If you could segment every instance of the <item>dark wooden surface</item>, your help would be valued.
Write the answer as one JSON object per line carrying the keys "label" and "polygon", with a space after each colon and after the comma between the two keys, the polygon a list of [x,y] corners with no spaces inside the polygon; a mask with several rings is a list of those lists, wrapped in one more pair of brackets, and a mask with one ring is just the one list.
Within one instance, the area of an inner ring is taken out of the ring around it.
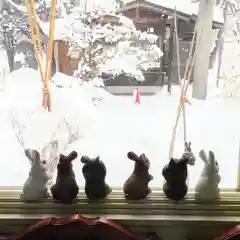
{"label": "dark wooden surface", "polygon": [[62,240],[60,239],[69,240],[96,240],[101,240],[105,239],[114,240],[158,240],[159,238],[154,234],[141,235],[133,232],[126,228],[116,223],[105,218],[96,218],[92,219],[86,218],[77,214],[67,218],[49,218],[41,220],[36,223],[17,235],[9,237],[0,237],[0,240],[38,240],[42,239],[47,240]]}
{"label": "dark wooden surface", "polygon": [[[148,233],[144,234],[135,233],[131,231],[127,228],[120,225],[103,217],[90,219],[77,214],[70,217],[64,218],[48,218],[40,220],[37,223],[30,226],[20,233],[13,236],[4,237],[0,235],[0,240],[38,240],[42,239],[47,240],[62,240],[60,239],[69,240],[100,240],[104,239],[115,240],[160,240],[156,233]],[[227,230],[221,234],[210,239],[214,240],[240,240],[240,225],[239,225]],[[202,240],[204,239],[191,238],[187,240]]]}

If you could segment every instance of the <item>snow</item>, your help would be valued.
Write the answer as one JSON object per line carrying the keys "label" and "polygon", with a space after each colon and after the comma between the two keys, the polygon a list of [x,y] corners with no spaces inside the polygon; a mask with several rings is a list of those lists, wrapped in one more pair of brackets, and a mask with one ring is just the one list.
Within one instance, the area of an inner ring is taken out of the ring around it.
{"label": "snow", "polygon": [[[132,20],[117,14],[112,11],[100,8],[91,12],[87,12],[75,7],[73,12],[65,17],[65,24],[62,24],[65,29],[61,31],[69,42],[69,54],[72,55],[80,54],[81,58],[78,64],[78,68],[75,72],[75,76],[79,76],[81,79],[86,80],[101,76],[102,73],[110,73],[114,75],[119,75],[124,74],[131,77],[135,77],[137,81],[144,81],[142,70],[151,67],[159,67],[159,62],[160,58],[163,54],[160,48],[156,45],[158,37],[154,34],[150,34],[145,32],[137,31]],[[112,18],[106,24],[96,23],[96,19],[104,19],[106,20]],[[122,23],[119,27],[118,23]]]}
{"label": "snow", "polygon": [[[54,40],[65,40],[65,37],[63,33],[62,35],[64,28],[64,23],[65,23],[64,19],[63,19],[59,18],[61,19],[56,19],[55,21],[54,36]],[[39,23],[39,25],[41,29],[46,36],[49,36],[49,32],[50,26],[49,22],[46,22],[38,21]]]}
{"label": "snow", "polygon": [[8,72],[9,72],[9,68],[8,64],[6,51],[2,48],[0,50],[0,67],[1,65],[0,70],[0,89],[1,91],[4,87],[6,77]]}
{"label": "snow", "polygon": [[[80,127],[82,138],[70,145],[66,152],[74,149],[79,153],[79,157],[74,163],[74,169],[79,185],[84,185],[80,160],[81,155],[95,156],[100,155],[101,159],[106,163],[108,172],[107,181],[114,186],[121,186],[133,169],[133,162],[127,159],[126,155],[128,151],[132,150],[138,153],[145,152],[151,161],[151,172],[155,179],[151,182],[151,186],[162,186],[163,180],[161,173],[162,168],[168,161],[169,144],[175,119],[178,100],[179,90],[174,88],[174,92],[171,97],[164,90],[153,96],[141,96],[141,105],[135,105],[131,96],[113,96],[100,87],[95,87],[89,83],[64,86],[63,79],[67,82],[69,77],[59,73],[53,78],[54,82],[51,87],[53,105],[52,112],[46,112],[41,106],[41,82],[36,71],[29,69],[21,69],[10,74],[6,80],[5,90],[0,93],[0,109],[1,113],[0,124],[1,135],[0,140],[0,150],[2,161],[0,179],[0,186],[21,186],[27,177],[30,167],[29,161],[25,157],[21,146],[17,140],[13,130],[9,113],[9,107],[19,122],[26,125],[26,129],[22,131],[25,147],[42,147],[51,137],[62,117],[66,118],[72,125]],[[192,105],[187,107],[187,124],[188,140],[192,142],[193,150],[197,157],[199,152],[203,147],[206,151],[213,150],[219,163],[222,180],[219,187],[226,188],[236,188],[239,140],[239,98],[210,98],[206,102],[190,99]],[[190,188],[194,187],[204,165],[198,156],[195,165],[189,167]],[[175,147],[175,157],[180,156],[183,150],[183,126],[180,118],[180,125],[177,133]],[[92,97],[97,97],[104,99],[98,104],[93,104]],[[57,134],[62,141],[65,133]],[[61,87],[55,87],[59,79]]]}
{"label": "snow", "polygon": [[[177,0],[148,0],[148,2],[153,3],[157,5],[172,9],[175,9],[176,6],[176,10],[189,15],[198,15],[198,9],[199,3],[194,3],[190,1],[192,0],[175,1]],[[224,22],[223,16],[223,12],[221,7],[219,6],[215,6],[214,8],[213,17],[214,21],[216,21],[222,23]],[[131,2],[130,0],[129,2]]]}
{"label": "snow", "polygon": [[[0,185],[17,185],[22,184],[29,170],[29,165],[23,153],[22,147],[17,140],[15,133],[12,127],[12,117],[19,123],[22,137],[23,136],[24,148],[35,148],[40,149],[51,140],[56,140],[51,138],[56,131],[56,138],[61,139],[60,144],[62,151],[66,143],[66,130],[60,125],[64,118],[70,124],[78,128],[79,132],[80,138],[85,135],[95,118],[95,103],[93,98],[106,99],[111,96],[108,94],[103,94],[102,89],[96,90],[92,84],[92,92],[87,84],[77,85],[73,87],[57,87],[56,80],[57,76],[61,80],[63,74],[59,73],[53,78],[54,82],[50,84],[52,101],[52,112],[48,112],[42,108],[42,84],[40,80],[40,76],[38,72],[31,69],[23,68],[8,75],[4,89],[0,94],[0,107],[1,115],[0,126],[1,136],[8,136],[0,139],[0,151],[2,159],[6,159],[9,164],[4,164],[3,171],[8,173],[13,172],[9,169],[14,166],[13,175],[8,178],[4,174],[0,176]],[[65,76],[66,83],[69,77]],[[8,151],[11,147],[15,150]]]}

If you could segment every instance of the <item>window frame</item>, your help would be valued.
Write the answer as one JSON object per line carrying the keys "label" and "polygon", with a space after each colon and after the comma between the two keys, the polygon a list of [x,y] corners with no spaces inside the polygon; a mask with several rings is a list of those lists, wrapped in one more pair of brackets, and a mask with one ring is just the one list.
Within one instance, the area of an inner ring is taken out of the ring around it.
{"label": "window frame", "polygon": [[10,234],[21,232],[27,225],[32,224],[41,219],[51,217],[63,217],[75,214],[80,214],[86,217],[97,217],[104,216],[111,220],[117,221],[121,224],[131,227],[147,227],[171,225],[177,226],[185,224],[212,225],[216,226],[225,224],[236,225],[240,222],[240,192],[228,189],[222,190],[220,194],[220,199],[214,203],[198,201],[194,201],[194,193],[190,191],[187,195],[185,199],[181,201],[177,204],[167,199],[160,188],[153,188],[151,193],[147,199],[138,201],[129,201],[125,200],[121,187],[115,187],[107,199],[100,201],[91,203],[85,198],[84,187],[80,187],[80,189],[77,202],[70,205],[66,205],[55,203],[50,197],[43,202],[31,203],[24,203],[20,201],[21,187],[14,188],[0,187],[0,227]]}

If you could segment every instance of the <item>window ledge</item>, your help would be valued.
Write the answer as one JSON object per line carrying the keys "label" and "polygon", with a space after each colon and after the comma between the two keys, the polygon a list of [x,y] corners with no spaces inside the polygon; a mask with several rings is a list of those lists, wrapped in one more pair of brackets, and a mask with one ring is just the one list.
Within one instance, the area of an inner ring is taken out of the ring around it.
{"label": "window ledge", "polygon": [[43,203],[22,203],[19,199],[21,192],[21,188],[0,188],[0,228],[4,229],[8,228],[8,232],[14,232],[18,231],[28,224],[31,224],[40,219],[50,217],[63,217],[78,213],[87,217],[95,217],[104,216],[111,220],[115,220],[126,225],[140,227],[179,224],[177,225],[194,224],[220,224],[235,224],[240,222],[240,193],[236,192],[221,192],[220,200],[214,203],[200,202],[196,202],[193,197],[194,195],[191,191],[184,200],[178,203],[172,202],[166,199],[163,193],[160,189],[154,189],[151,195],[146,200],[136,201],[126,201],[120,188],[115,188],[108,198],[102,201],[89,203],[85,196],[83,189],[80,189],[77,201],[70,205],[66,205],[55,203],[52,199],[48,199]]}

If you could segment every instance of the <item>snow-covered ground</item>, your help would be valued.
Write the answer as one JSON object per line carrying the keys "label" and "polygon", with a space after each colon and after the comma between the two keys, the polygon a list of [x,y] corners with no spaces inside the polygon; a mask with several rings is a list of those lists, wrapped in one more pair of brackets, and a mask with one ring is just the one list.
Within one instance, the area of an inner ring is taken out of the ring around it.
{"label": "snow-covered ground", "polygon": [[[163,167],[168,161],[169,146],[173,125],[175,121],[179,93],[178,88],[174,89],[174,93],[171,97],[164,91],[158,93],[154,96],[141,96],[141,105],[134,105],[132,97],[123,96],[111,96],[102,89],[89,86],[66,88],[60,88],[52,87],[53,112],[47,114],[41,107],[41,83],[35,71],[27,74],[22,69],[13,73],[12,80],[6,81],[6,90],[0,93],[0,105],[1,109],[0,126],[0,154],[2,163],[0,169],[0,186],[21,186],[27,177],[30,167],[28,160],[24,156],[23,151],[14,134],[8,112],[9,106],[20,121],[27,123],[27,130],[23,134],[26,147],[41,147],[50,137],[61,117],[65,116],[70,122],[79,126],[84,137],[70,145],[67,151],[74,149],[81,155],[100,156],[107,166],[107,181],[111,186],[122,185],[133,169],[133,162],[127,159],[126,155],[128,151],[145,152],[151,161],[151,167],[150,171],[154,178],[150,185],[161,187],[163,182],[161,172]],[[203,148],[207,150],[213,150],[219,163],[222,180],[220,184],[221,188],[236,188],[238,165],[240,118],[240,98],[212,98],[206,101],[190,100],[192,104],[187,107],[187,124],[188,140],[192,142],[192,147],[197,156],[199,151]],[[203,163],[198,157],[195,166],[189,166],[189,184],[192,189],[202,171]],[[175,157],[180,156],[183,150],[183,129],[181,118],[175,145]],[[82,175],[80,157],[74,163],[74,168],[79,185],[85,185]],[[99,94],[103,100],[97,105],[93,104],[92,99],[93,93],[96,98]],[[31,110],[35,109],[35,114],[31,117],[24,117]]]}

